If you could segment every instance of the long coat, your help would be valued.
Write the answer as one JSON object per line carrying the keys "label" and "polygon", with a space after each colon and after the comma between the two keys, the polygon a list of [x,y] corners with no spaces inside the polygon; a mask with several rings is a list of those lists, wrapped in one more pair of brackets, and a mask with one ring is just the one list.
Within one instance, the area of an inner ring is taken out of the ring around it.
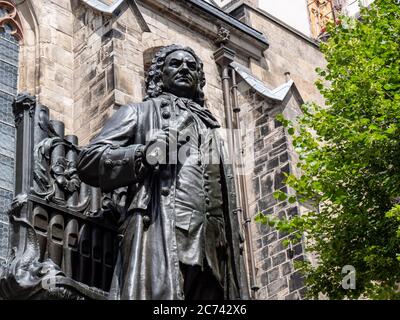
{"label": "long coat", "polygon": [[[108,192],[120,187],[128,186],[128,195],[125,205],[127,217],[121,228],[122,238],[113,277],[110,294],[110,298],[127,300],[148,299],[184,299],[175,232],[175,217],[173,207],[169,206],[172,196],[168,190],[175,182],[175,176],[163,176],[162,171],[157,174],[145,167],[138,151],[146,142],[146,134],[152,130],[164,128],[169,125],[162,115],[170,111],[171,105],[169,101],[161,96],[140,103],[123,106],[108,120],[99,134],[81,151],[78,161],[78,173],[84,182]],[[228,246],[224,291],[226,299],[248,299],[248,289],[241,247],[242,242],[236,208],[236,197],[234,186],[234,179],[231,166],[223,161],[225,157],[221,139],[220,138],[221,172],[224,200],[224,215],[226,235]]]}

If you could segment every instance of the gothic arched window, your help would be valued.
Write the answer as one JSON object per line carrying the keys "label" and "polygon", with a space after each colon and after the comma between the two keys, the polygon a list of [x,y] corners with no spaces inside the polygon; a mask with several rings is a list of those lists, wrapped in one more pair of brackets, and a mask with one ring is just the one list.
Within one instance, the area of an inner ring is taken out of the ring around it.
{"label": "gothic arched window", "polygon": [[14,119],[12,112],[12,102],[17,92],[18,65],[19,47],[19,41],[22,40],[22,33],[21,24],[15,7],[11,1],[0,1],[0,265],[7,255],[8,241],[8,222],[7,211],[13,197],[14,183],[15,134]]}

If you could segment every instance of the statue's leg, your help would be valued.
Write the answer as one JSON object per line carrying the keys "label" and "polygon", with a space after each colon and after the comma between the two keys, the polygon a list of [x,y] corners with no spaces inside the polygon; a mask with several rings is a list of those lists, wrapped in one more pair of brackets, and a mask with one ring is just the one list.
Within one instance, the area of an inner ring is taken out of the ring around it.
{"label": "statue's leg", "polygon": [[204,265],[205,265],[203,272],[199,265],[194,266],[187,265],[180,263],[183,279],[183,285],[185,297],[185,300],[224,300],[224,293],[223,289],[209,267],[205,261]]}

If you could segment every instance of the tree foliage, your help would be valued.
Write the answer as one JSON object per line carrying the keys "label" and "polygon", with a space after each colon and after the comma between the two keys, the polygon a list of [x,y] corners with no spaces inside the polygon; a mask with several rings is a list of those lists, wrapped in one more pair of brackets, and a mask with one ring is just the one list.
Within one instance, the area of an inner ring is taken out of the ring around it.
{"label": "tree foliage", "polygon": [[[317,255],[318,264],[313,266],[307,261],[300,266],[306,276],[306,283],[310,297],[318,297],[320,292],[332,299],[355,298],[363,297],[388,299],[399,298],[400,266],[400,72],[400,8],[397,0],[376,0],[369,9],[363,9],[359,20],[342,18],[340,25],[329,25],[330,40],[320,46],[327,60],[326,68],[317,70],[321,78],[316,84],[326,101],[326,107],[321,107],[311,103],[303,106],[304,115],[295,127],[294,145],[300,156],[299,166],[304,174],[300,177],[288,176],[286,183],[296,191],[297,200],[311,202],[317,210],[289,220],[280,221],[275,225],[278,229],[290,231],[299,238],[306,233],[306,248]],[[352,265],[356,271],[356,288],[351,290],[342,288],[342,267]],[[294,127],[289,121],[283,121],[293,134]],[[259,220],[268,220],[265,216],[259,216]],[[278,192],[275,197],[285,197]]]}

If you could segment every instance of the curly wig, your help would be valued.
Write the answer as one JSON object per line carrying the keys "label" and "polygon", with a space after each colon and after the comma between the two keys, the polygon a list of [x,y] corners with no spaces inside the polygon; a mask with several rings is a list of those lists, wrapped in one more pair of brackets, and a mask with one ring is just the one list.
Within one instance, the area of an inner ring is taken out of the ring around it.
{"label": "curly wig", "polygon": [[204,73],[203,68],[203,64],[201,60],[195,53],[191,48],[173,44],[168,46],[164,47],[157,52],[152,60],[152,63],[149,69],[148,74],[146,81],[146,95],[145,100],[159,96],[163,91],[163,86],[162,75],[163,69],[167,56],[172,53],[180,50],[185,51],[191,54],[195,59],[198,65],[199,84],[197,89],[196,94],[194,101],[201,105],[205,104],[204,103],[204,95],[203,88],[206,82]]}

